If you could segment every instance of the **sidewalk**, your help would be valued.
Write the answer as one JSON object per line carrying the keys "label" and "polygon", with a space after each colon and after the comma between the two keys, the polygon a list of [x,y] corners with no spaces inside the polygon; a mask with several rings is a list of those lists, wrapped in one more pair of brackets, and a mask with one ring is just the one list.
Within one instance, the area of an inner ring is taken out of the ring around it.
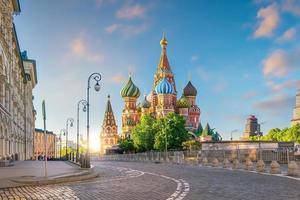
{"label": "sidewalk", "polygon": [[48,171],[48,177],[49,178],[45,179],[44,174],[44,161],[19,161],[14,163],[16,164],[11,167],[6,167],[0,168],[0,188],[13,187],[19,186],[26,185],[27,181],[30,184],[39,183],[43,181],[49,183],[55,183],[59,178],[60,182],[64,177],[78,176],[76,177],[85,176],[90,174],[90,170],[82,169],[78,166],[69,162],[65,161],[47,161]]}

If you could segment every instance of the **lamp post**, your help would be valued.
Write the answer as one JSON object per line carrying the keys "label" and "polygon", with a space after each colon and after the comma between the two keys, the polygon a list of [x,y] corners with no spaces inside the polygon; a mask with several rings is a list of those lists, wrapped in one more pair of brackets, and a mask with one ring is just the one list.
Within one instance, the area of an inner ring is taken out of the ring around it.
{"label": "lamp post", "polygon": [[70,127],[74,127],[73,126],[74,121],[73,118],[68,118],[66,122],[66,159],[68,159],[68,148],[67,150],[68,146],[68,128],[70,122]]}
{"label": "lamp post", "polygon": [[96,82],[96,84],[94,86],[95,91],[100,91],[101,86],[100,88],[99,82],[101,79],[101,74],[99,73],[93,73],[89,76],[88,80],[87,95],[87,145],[86,158],[86,162],[85,166],[86,168],[90,168],[89,150],[89,118],[89,91],[91,87],[90,84],[91,80],[97,81]]}
{"label": "lamp post", "polygon": [[79,158],[79,109],[80,105],[83,105],[83,112],[86,112],[87,106],[87,101],[83,99],[81,100],[77,103],[77,142],[76,157],[76,162],[78,162]]}
{"label": "lamp post", "polygon": [[60,139],[59,137],[60,141],[60,160],[62,157],[62,132],[64,137],[65,135],[65,131],[66,133],[65,129],[61,129],[60,132]]}

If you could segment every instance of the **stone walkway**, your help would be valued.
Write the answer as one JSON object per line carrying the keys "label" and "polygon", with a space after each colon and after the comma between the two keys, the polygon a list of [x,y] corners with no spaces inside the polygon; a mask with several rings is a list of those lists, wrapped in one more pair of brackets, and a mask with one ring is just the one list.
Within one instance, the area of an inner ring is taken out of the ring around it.
{"label": "stone walkway", "polygon": [[[0,168],[0,188],[18,186],[19,184],[13,182],[10,180],[14,178],[27,177],[43,177],[44,175],[44,161],[17,161],[19,162],[15,162],[15,165],[10,167],[4,167]],[[80,169],[79,167],[75,165],[68,162],[62,161],[49,161],[47,162],[48,170],[48,176],[54,176],[70,174],[78,172]]]}

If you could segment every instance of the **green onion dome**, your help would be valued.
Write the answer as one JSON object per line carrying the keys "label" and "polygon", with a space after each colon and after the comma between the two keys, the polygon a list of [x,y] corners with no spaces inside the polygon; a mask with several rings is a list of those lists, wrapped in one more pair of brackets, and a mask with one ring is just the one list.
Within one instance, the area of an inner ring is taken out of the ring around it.
{"label": "green onion dome", "polygon": [[172,84],[168,81],[166,77],[164,77],[158,84],[155,89],[156,93],[159,94],[172,94],[174,91]]}
{"label": "green onion dome", "polygon": [[197,90],[190,81],[189,81],[185,88],[184,89],[183,94],[184,92],[184,96],[197,96]]}
{"label": "green onion dome", "polygon": [[130,126],[135,126],[136,125],[135,121],[134,121],[130,118],[128,118],[126,122],[127,125]]}
{"label": "green onion dome", "polygon": [[147,98],[145,94],[144,99],[141,103],[141,107],[144,108],[150,108],[151,107],[151,103],[147,100]]}
{"label": "green onion dome", "polygon": [[133,83],[131,77],[130,77],[126,85],[122,88],[121,93],[120,93],[123,98],[126,97],[133,97],[138,98],[140,95],[140,91],[138,87]]}
{"label": "green onion dome", "polygon": [[178,100],[177,100],[176,104],[177,108],[189,108],[190,106],[190,105],[186,97],[184,96],[183,96]]}

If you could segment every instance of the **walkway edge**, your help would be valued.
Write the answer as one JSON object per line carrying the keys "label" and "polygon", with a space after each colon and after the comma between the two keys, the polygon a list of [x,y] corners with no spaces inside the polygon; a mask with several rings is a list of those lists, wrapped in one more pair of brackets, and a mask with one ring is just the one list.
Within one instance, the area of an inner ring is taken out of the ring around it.
{"label": "walkway edge", "polygon": [[94,169],[89,169],[89,170],[84,172],[71,174],[67,175],[68,176],[50,177],[47,178],[39,177],[31,179],[9,179],[12,181],[16,183],[23,184],[20,186],[32,186],[39,185],[37,186],[44,185],[55,184],[62,183],[80,181],[82,181],[98,177],[99,174],[95,172],[94,173]]}

